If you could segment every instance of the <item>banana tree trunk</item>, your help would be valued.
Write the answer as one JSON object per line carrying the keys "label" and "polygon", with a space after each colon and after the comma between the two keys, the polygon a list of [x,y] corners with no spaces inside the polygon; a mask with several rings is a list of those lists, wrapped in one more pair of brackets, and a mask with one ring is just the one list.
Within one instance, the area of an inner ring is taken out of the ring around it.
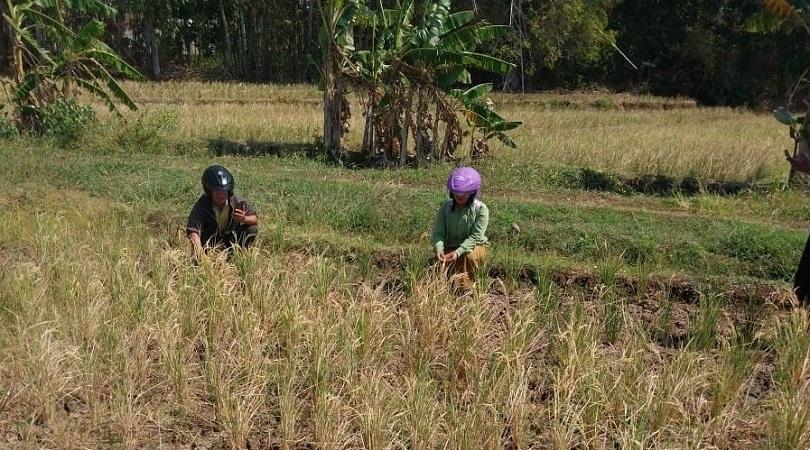
{"label": "banana tree trunk", "polygon": [[374,152],[374,119],[375,111],[373,101],[370,96],[369,104],[365,113],[365,118],[364,131],[361,150],[364,155],[368,157],[373,156]]}
{"label": "banana tree trunk", "polygon": [[417,89],[417,101],[415,125],[415,151],[417,164],[419,164],[426,158],[423,151],[425,144],[425,128],[424,124],[425,118],[425,92],[421,89]]}
{"label": "banana tree trunk", "polygon": [[[398,127],[399,121],[399,109],[396,105],[392,104],[389,109],[386,127],[387,134],[386,151],[387,155],[384,160],[394,162],[401,148],[400,138],[396,134],[399,129]],[[399,93],[398,89],[395,87],[391,96],[395,98]]]}
{"label": "banana tree trunk", "polygon": [[[14,37],[11,29],[4,20],[0,22],[0,50],[0,67],[10,67],[11,63],[11,53],[4,50],[11,48],[13,37]],[[4,14],[8,14],[7,7],[0,1],[0,10]]]}
{"label": "banana tree trunk", "polygon": [[475,134],[476,128],[477,127],[473,126],[470,131],[470,145],[469,152],[468,156],[472,157],[474,155],[475,139]]}
{"label": "banana tree trunk", "polygon": [[24,46],[21,37],[17,33],[13,33],[12,40],[12,48],[11,50],[13,67],[14,79],[15,83],[19,84],[24,77],[23,54]]}
{"label": "banana tree trunk", "polygon": [[0,5],[0,9],[6,17],[1,21],[3,34],[7,37],[7,41],[9,46],[10,67],[15,83],[19,84],[22,80],[24,76],[23,58],[24,46],[21,38],[10,23],[12,23],[17,27],[22,27],[22,18],[18,13],[14,13],[10,10],[11,6],[11,2]]}
{"label": "banana tree trunk", "polygon": [[431,150],[431,154],[434,161],[439,161],[440,156],[439,151],[439,133],[440,111],[439,99],[437,97],[436,103],[434,120],[431,131],[431,141],[430,146]]}
{"label": "banana tree trunk", "polygon": [[411,108],[413,97],[413,90],[409,90],[405,101],[403,117],[403,122],[401,130],[400,149],[400,159],[399,163],[400,167],[406,166],[405,165],[408,153],[408,148],[409,128],[411,120]]}
{"label": "banana tree trunk", "polygon": [[323,123],[324,143],[325,151],[338,163],[341,150],[343,130],[341,116],[343,101],[340,83],[341,81],[336,62],[336,55],[334,55],[334,50],[330,48],[330,50],[326,52],[324,64],[324,114]]}
{"label": "banana tree trunk", "polygon": [[[802,134],[796,142],[794,150],[794,157],[804,158],[806,160],[810,161],[810,114],[805,113],[804,124],[802,130]],[[788,186],[793,187],[799,187],[805,190],[810,190],[810,175],[796,172],[791,168],[788,181]],[[810,98],[805,102],[810,104]],[[808,108],[808,113],[810,113],[810,105]]]}

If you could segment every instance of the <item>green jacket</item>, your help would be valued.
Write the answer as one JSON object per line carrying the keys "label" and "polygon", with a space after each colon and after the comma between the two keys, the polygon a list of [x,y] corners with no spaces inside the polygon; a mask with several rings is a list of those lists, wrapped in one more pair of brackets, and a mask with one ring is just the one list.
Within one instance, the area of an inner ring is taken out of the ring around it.
{"label": "green jacket", "polygon": [[436,219],[432,239],[433,246],[436,252],[440,252],[447,248],[456,250],[460,256],[470,252],[478,245],[486,244],[488,241],[485,235],[489,219],[489,212],[487,206],[476,198],[471,205],[458,210],[453,207],[453,200],[449,199],[439,208]]}

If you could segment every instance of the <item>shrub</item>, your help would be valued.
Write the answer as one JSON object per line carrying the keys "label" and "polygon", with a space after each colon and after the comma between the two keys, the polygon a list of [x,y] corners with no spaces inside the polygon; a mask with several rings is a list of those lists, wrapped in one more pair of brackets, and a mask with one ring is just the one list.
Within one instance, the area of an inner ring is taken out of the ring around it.
{"label": "shrub", "polygon": [[46,136],[68,141],[76,139],[88,123],[96,122],[96,115],[91,106],[79,104],[76,100],[72,99],[64,100],[60,99],[42,109],[40,113],[40,119],[42,126],[41,130],[42,134]]}
{"label": "shrub", "polygon": [[123,130],[117,137],[117,143],[129,152],[153,154],[165,153],[166,148],[169,144],[169,137],[178,127],[178,118],[175,111],[166,109],[142,114],[135,120],[127,123]]}
{"label": "shrub", "polygon": [[14,123],[4,116],[0,116],[0,139],[11,139],[20,135]]}

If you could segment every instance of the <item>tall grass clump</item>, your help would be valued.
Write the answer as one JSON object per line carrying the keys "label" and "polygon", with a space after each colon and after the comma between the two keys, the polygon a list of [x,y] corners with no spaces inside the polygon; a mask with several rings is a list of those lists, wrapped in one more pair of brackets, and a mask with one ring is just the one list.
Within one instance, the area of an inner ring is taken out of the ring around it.
{"label": "tall grass clump", "polygon": [[689,341],[690,347],[700,350],[704,350],[714,346],[717,341],[717,329],[722,311],[722,299],[716,295],[701,295],[697,311],[690,318]]}

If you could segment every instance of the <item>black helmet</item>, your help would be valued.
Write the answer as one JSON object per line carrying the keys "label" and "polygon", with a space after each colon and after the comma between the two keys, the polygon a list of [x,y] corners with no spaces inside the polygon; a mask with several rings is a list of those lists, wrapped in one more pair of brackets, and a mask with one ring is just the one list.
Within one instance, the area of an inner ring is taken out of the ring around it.
{"label": "black helmet", "polygon": [[202,185],[205,192],[210,194],[210,191],[215,190],[224,190],[232,194],[234,189],[235,183],[233,176],[226,168],[220,165],[210,165],[203,173],[201,179]]}

